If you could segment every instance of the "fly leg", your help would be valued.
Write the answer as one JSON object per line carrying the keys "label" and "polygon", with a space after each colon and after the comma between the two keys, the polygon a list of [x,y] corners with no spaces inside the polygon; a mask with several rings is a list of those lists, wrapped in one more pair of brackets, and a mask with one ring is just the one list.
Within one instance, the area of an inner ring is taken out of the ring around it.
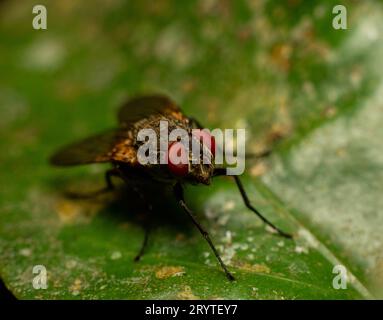
{"label": "fly leg", "polygon": [[192,220],[194,224],[208,243],[210,247],[214,253],[217,259],[225,273],[227,278],[231,281],[235,280],[234,276],[229,272],[226,266],[222,260],[217,250],[212,242],[208,233],[204,228],[197,220],[195,216],[191,210],[190,210],[186,204],[184,199],[183,190],[182,186],[178,183],[177,183],[174,188],[174,193],[176,198],[180,205],[189,216]]}
{"label": "fly leg", "polygon": [[89,199],[103,194],[114,190],[114,186],[112,182],[112,178],[113,176],[117,177],[121,177],[120,172],[116,169],[114,168],[107,171],[106,170],[105,176],[106,186],[102,189],[91,192],[85,194],[69,192],[66,193],[67,196],[73,199]]}
{"label": "fly leg", "polygon": [[[117,167],[116,165],[116,170],[118,174],[124,181],[127,185],[129,187],[136,193],[142,202],[146,204],[148,213],[152,211],[152,206],[147,200],[144,195],[141,191],[136,185],[132,184],[133,178],[132,178],[127,170],[121,170],[118,165]],[[150,224],[146,221],[145,221],[147,217],[147,214],[146,214],[142,216],[142,219],[145,225],[144,231],[145,231],[144,239],[142,243],[141,247],[138,253],[134,258],[134,262],[139,262],[146,250],[148,244],[150,229],[151,231]]]}
{"label": "fly leg", "polygon": [[137,255],[135,256],[134,261],[136,262],[140,261],[140,260],[144,253],[147,247],[149,236],[150,230],[147,226],[147,228],[145,228],[145,232],[144,239],[142,243],[141,247]]}
{"label": "fly leg", "polygon": [[[257,215],[264,223],[268,225],[280,235],[286,238],[292,238],[292,235],[285,232],[280,229],[263,216],[251,203],[249,199],[241,181],[238,176],[234,175],[235,176],[230,176],[234,179],[239,190],[246,207]],[[226,169],[224,168],[219,168],[214,171],[214,176],[219,176],[226,175]]]}
{"label": "fly leg", "polygon": [[[135,257],[134,256],[134,261],[138,263],[141,259],[147,248],[149,238],[150,230],[151,230],[150,225],[147,220],[147,213],[141,217],[143,221],[142,221],[144,225],[144,229],[145,235],[144,233],[144,238],[139,251]],[[152,212],[152,206],[147,200],[142,192],[135,186],[131,187],[135,193],[139,196],[143,203],[145,203],[147,207],[147,212]],[[126,180],[126,176],[124,176],[124,180]]]}

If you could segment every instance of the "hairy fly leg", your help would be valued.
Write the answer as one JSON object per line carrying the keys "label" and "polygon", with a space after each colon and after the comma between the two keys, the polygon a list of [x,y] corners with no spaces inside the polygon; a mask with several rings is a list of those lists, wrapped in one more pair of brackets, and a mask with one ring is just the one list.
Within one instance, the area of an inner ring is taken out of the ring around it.
{"label": "hairy fly leg", "polygon": [[134,191],[141,201],[146,207],[147,212],[143,216],[144,233],[144,238],[139,251],[133,260],[136,262],[140,261],[142,257],[146,250],[148,244],[149,236],[151,228],[150,224],[147,220],[148,212],[152,212],[152,205],[149,203],[139,187],[134,182],[136,181],[137,177],[134,176],[134,172],[126,168],[122,169],[119,165],[116,165],[116,169],[118,170],[120,176],[124,181],[128,187],[129,187]]}
{"label": "hairy fly leg", "polygon": [[143,241],[140,249],[136,256],[134,257],[134,261],[136,262],[140,261],[143,255],[146,250],[149,238],[150,229],[147,226],[144,230],[145,232],[144,239]]}
{"label": "hairy fly leg", "polygon": [[228,279],[231,281],[235,280],[234,276],[229,272],[226,266],[222,260],[217,250],[212,242],[208,233],[204,228],[197,220],[195,216],[191,210],[188,207],[185,202],[183,193],[183,189],[181,185],[182,184],[177,183],[174,187],[174,193],[176,198],[180,205],[184,210],[190,217],[197,228],[208,243],[210,247],[214,253],[216,257],[224,271]]}
{"label": "hairy fly leg", "polygon": [[[150,229],[151,229],[149,224],[146,220],[144,226],[144,232],[145,232],[143,241],[140,249],[137,255],[135,256],[134,261],[136,262],[140,261],[142,257],[146,250],[148,244]],[[146,206],[148,211],[152,213],[152,206],[147,200],[143,194],[137,187],[132,187],[135,192]],[[146,219],[147,214],[144,217],[145,221]]]}
{"label": "hairy fly leg", "polygon": [[[234,179],[239,190],[246,207],[257,215],[263,222],[269,226],[274,230],[280,235],[286,238],[292,238],[292,235],[285,232],[276,226],[272,223],[259,212],[251,203],[244,188],[239,176],[235,175],[234,176],[230,176]],[[226,169],[224,168],[216,168],[214,172],[214,176],[225,176],[226,174]]]}

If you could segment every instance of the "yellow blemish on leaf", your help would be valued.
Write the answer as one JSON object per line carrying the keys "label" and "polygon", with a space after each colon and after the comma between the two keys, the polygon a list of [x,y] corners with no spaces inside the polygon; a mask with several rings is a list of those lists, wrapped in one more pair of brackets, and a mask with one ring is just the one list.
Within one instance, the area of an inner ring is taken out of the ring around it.
{"label": "yellow blemish on leaf", "polygon": [[70,287],[69,289],[73,295],[77,295],[79,294],[82,287],[82,283],[81,279],[77,278]]}
{"label": "yellow blemish on leaf", "polygon": [[251,175],[255,177],[261,176],[262,175],[266,172],[268,168],[266,164],[266,163],[261,161],[261,162],[258,163],[251,167],[250,172]]}
{"label": "yellow blemish on leaf", "polygon": [[71,202],[65,201],[60,201],[56,203],[56,210],[58,214],[61,221],[65,223],[69,223],[76,219],[76,217],[80,214],[81,208],[77,205]]}
{"label": "yellow blemish on leaf", "polygon": [[177,298],[183,300],[196,300],[201,299],[198,296],[194,295],[190,287],[191,286],[184,286],[183,290],[181,291],[177,294]]}
{"label": "yellow blemish on leaf", "polygon": [[60,221],[64,223],[64,224],[68,224],[78,222],[89,222],[94,215],[100,210],[100,205],[96,203],[77,202],[59,199],[55,204],[55,209],[58,214]]}
{"label": "yellow blemish on leaf", "polygon": [[185,272],[183,267],[177,266],[164,266],[157,270],[155,274],[156,278],[161,279],[166,279],[170,277],[179,276],[183,275]]}
{"label": "yellow blemish on leaf", "polygon": [[259,273],[265,273],[269,274],[271,271],[271,270],[268,266],[261,264],[252,264],[245,262],[237,262],[235,265],[235,267],[245,271]]}

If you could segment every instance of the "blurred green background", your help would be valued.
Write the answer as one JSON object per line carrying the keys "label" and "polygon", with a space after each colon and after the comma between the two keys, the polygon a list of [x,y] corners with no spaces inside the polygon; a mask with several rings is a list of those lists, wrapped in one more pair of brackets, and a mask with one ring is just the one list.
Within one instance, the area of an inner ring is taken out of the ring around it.
{"label": "blurred green background", "polygon": [[[34,1],[2,0],[0,7],[0,277],[17,298],[58,299],[367,299],[383,297],[382,169],[383,165],[383,102],[382,53],[383,10],[381,1],[274,1],[268,0],[229,1],[225,0],[173,1],[168,0],[146,1],[101,0],[93,1],[37,1],[48,10],[48,30],[33,30],[32,25]],[[140,263],[132,263],[144,235],[136,210],[126,207],[130,195],[100,197],[92,201],[69,200],[64,194],[66,190],[94,190],[103,185],[103,173],[109,166],[99,165],[62,170],[47,165],[48,156],[61,145],[116,125],[116,110],[127,97],[154,92],[166,93],[181,105],[185,113],[198,119],[210,128],[247,128],[247,151],[259,151],[273,146],[273,155],[264,161],[248,163],[244,181],[253,203],[272,221],[295,234],[295,241],[289,241],[271,234],[257,218],[246,210],[231,179],[218,178],[211,187],[190,187],[187,191],[187,200],[211,233],[214,241],[238,281],[231,283],[227,281],[202,237],[171,199],[159,199],[156,221],[147,252]],[[48,272],[48,289],[39,291],[32,287],[33,265],[44,265]],[[339,3],[346,5],[348,30],[334,30],[332,8]],[[348,272],[347,289],[333,289],[334,265],[344,265]]]}

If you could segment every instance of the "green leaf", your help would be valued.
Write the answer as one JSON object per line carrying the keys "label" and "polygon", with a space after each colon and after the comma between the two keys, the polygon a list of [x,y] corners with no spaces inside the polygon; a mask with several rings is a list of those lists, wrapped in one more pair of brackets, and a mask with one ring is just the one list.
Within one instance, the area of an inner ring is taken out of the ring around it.
{"label": "green leaf", "polygon": [[[382,218],[382,122],[383,91],[381,69],[383,19],[382,6],[378,1],[347,2],[348,30],[332,29],[332,8],[339,1],[204,2],[164,1],[132,4],[115,1],[88,4],[74,1],[47,2],[48,30],[38,31],[31,28],[33,1],[0,3],[0,135],[2,171],[0,175],[0,276],[13,294],[22,299],[297,299],[358,299],[378,298],[383,296]],[[151,230],[148,249],[140,262],[132,262],[144,238],[143,208],[135,195],[128,192],[120,184],[119,192],[89,200],[74,200],[65,196],[66,190],[84,192],[103,187],[103,174],[108,165],[87,166],[63,170],[50,167],[47,162],[49,155],[60,145],[116,125],[115,112],[124,99],[136,93],[166,92],[180,103],[187,114],[195,117],[211,128],[247,128],[247,150],[258,151],[273,146],[273,156],[260,162],[248,162],[243,181],[253,204],[272,222],[295,235],[294,240],[288,240],[271,233],[257,217],[246,209],[231,178],[216,178],[211,187],[191,186],[186,191],[187,202],[211,234],[213,241],[236,278],[235,283],[227,280],[207,244],[169,194],[162,196],[163,188],[156,186],[150,191],[155,214],[150,220]],[[47,271],[48,288],[37,290],[32,286],[35,265],[44,265]],[[333,267],[342,264],[347,270],[347,289],[335,289]]]}

